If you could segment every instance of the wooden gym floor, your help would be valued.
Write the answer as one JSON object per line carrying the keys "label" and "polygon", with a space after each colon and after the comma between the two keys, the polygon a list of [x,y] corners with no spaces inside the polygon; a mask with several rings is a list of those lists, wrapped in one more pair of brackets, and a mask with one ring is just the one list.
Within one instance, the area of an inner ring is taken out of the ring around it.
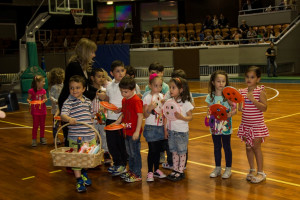
{"label": "wooden gym floor", "polygon": [[[300,118],[300,84],[270,83],[263,83],[266,87],[268,102],[268,109],[264,116],[271,135],[262,146],[264,157],[264,168],[267,175],[267,180],[259,184],[251,184],[245,180],[248,167],[245,151],[245,146],[236,135],[238,126],[241,120],[241,112],[232,118],[234,131],[232,138],[233,164],[232,168],[233,172],[231,178],[223,181],[221,177],[215,178],[208,178],[214,167],[213,145],[208,128],[203,124],[207,109],[204,100],[204,96],[195,98],[196,107],[193,112],[193,120],[190,124],[189,155],[185,179],[179,182],[172,182],[166,179],[157,179],[151,183],[146,182],[147,168],[147,144],[142,136],[142,145],[141,152],[143,164],[142,173],[144,181],[135,183],[126,183],[118,177],[111,177],[107,170],[107,165],[96,169],[89,170],[89,175],[93,182],[86,193],[77,193],[75,189],[75,180],[73,175],[66,173],[65,168],[59,167],[53,167],[50,152],[54,147],[52,140],[51,117],[49,113],[46,120],[46,136],[49,145],[39,145],[35,148],[31,148],[31,133],[32,119],[28,109],[28,105],[20,104],[21,109],[19,111],[7,113],[7,117],[0,120],[0,178],[0,199],[44,199],[69,200],[80,199],[145,199],[234,199],[300,199],[300,143],[299,137],[300,131],[298,130]],[[189,82],[192,93],[207,93],[207,82]],[[237,88],[246,87],[243,83],[234,82],[232,85]],[[225,167],[224,154],[221,167]],[[171,171],[163,169],[167,175]],[[58,136],[62,139],[62,135]]]}

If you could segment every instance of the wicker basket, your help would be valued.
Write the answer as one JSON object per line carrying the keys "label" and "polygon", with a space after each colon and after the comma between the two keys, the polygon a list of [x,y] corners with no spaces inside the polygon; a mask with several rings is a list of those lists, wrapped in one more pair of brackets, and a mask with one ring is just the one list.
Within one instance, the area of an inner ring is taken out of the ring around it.
{"label": "wicker basket", "polygon": [[[82,124],[86,126],[87,126],[95,131],[96,136],[98,136],[100,142],[100,149],[97,154],[79,153],[75,151],[71,153],[65,151],[71,150],[70,149],[70,147],[63,147],[57,148],[57,135],[59,134],[56,134],[55,141],[55,149],[50,151],[51,155],[52,155],[53,163],[54,166],[70,167],[87,168],[93,168],[101,164],[101,162],[103,158],[104,151],[105,150],[101,149],[101,145],[102,143],[101,138],[97,130],[92,126],[88,124],[81,122],[77,122],[78,124]],[[64,127],[69,125],[71,124],[67,123],[59,128],[57,132],[57,133]]]}

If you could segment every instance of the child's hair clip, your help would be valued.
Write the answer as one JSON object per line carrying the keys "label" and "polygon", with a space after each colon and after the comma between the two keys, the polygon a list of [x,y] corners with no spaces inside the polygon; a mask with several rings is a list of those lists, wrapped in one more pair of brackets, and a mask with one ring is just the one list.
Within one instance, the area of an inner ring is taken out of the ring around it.
{"label": "child's hair clip", "polygon": [[180,83],[181,83],[181,80],[178,78],[173,78],[176,80]]}
{"label": "child's hair clip", "polygon": [[158,73],[154,73],[150,75],[149,80],[150,81],[159,75],[156,74]]}

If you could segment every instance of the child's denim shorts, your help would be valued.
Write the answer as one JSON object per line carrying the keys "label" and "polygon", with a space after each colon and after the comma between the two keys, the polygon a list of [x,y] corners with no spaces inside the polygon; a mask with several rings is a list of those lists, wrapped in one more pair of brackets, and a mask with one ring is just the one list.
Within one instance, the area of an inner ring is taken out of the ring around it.
{"label": "child's denim shorts", "polygon": [[169,137],[168,138],[169,148],[170,152],[177,152],[179,154],[185,154],[187,153],[187,149],[189,134],[189,132],[178,132],[170,130],[168,130]]}
{"label": "child's denim shorts", "polygon": [[164,140],[164,126],[145,125],[144,128],[143,134],[147,142],[153,142],[157,141]]}

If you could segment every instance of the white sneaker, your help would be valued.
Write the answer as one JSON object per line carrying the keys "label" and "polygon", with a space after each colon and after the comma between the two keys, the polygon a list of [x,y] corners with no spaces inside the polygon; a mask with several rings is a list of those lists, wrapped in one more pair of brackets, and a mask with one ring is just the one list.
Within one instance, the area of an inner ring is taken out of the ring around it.
{"label": "white sneaker", "polygon": [[221,167],[219,166],[217,166],[210,175],[211,178],[213,178],[217,177],[221,175]]}
{"label": "white sneaker", "polygon": [[37,145],[37,140],[36,139],[32,139],[32,147],[36,147]]}
{"label": "white sneaker", "polygon": [[230,178],[231,174],[232,174],[231,171],[231,167],[227,167],[226,166],[225,171],[222,176],[223,179],[227,179]]}

